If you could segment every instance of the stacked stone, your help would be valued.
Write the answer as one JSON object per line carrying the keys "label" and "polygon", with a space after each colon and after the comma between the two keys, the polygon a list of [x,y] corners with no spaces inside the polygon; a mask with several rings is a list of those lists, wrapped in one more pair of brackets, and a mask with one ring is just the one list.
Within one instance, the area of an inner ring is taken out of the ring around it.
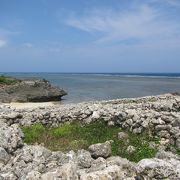
{"label": "stacked stone", "polygon": [[164,95],[140,98],[107,101],[95,102],[81,103],[77,104],[59,105],[52,107],[37,108],[25,109],[14,109],[8,106],[1,104],[0,107],[0,118],[7,122],[7,124],[11,125],[16,123],[21,125],[26,126],[38,123],[51,126],[56,127],[64,123],[71,122],[75,120],[79,120],[83,123],[88,123],[102,119],[102,120],[106,121],[109,126],[113,126],[115,125],[119,127],[130,131],[136,134],[140,134],[144,132],[157,137],[160,138],[162,146],[166,147],[170,144],[180,148],[180,96],[169,94]]}
{"label": "stacked stone", "polygon": [[180,157],[169,152],[160,151],[154,159],[145,159],[136,164],[131,162],[124,158],[111,156],[111,141],[109,141],[92,145],[88,148],[88,151],[84,150],[79,150],[76,154],[73,150],[67,153],[58,152],[53,152],[41,146],[35,145],[29,145],[23,144],[22,137],[23,139],[23,133],[17,124],[9,125],[1,120],[0,123],[0,180],[17,180],[21,179],[32,180],[52,180],[56,179],[73,180],[82,180],[93,179],[91,180],[102,179],[126,180],[143,179],[170,179],[175,180],[180,179]]}

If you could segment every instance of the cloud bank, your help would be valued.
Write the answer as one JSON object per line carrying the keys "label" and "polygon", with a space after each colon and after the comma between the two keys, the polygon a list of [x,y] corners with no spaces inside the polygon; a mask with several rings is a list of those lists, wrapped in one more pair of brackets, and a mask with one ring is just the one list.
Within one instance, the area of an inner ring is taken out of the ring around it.
{"label": "cloud bank", "polygon": [[[35,0],[32,0],[29,4],[27,11],[23,11],[23,14],[16,12],[21,12],[21,9],[27,7],[26,2],[24,6],[20,6],[15,2],[13,6],[14,11],[8,11],[8,7],[4,13],[4,23],[0,24],[0,71],[30,71],[83,72],[180,72],[180,0],[135,0],[131,1],[123,0],[112,0],[111,4],[109,0],[99,1],[87,1],[86,3],[91,5],[86,8],[82,5],[82,0],[72,1],[61,0],[60,5],[58,0],[53,3],[49,0],[43,1],[37,9],[34,9]],[[23,23],[19,26],[12,26],[12,24],[18,24],[14,22],[13,17],[15,19],[22,18]],[[0,20],[3,19],[2,12],[0,10]],[[33,11],[29,11],[30,5]],[[43,10],[41,15],[40,10]],[[7,7],[10,5],[7,3]]]}
{"label": "cloud bank", "polygon": [[104,43],[115,42],[124,42],[132,40],[137,42],[142,41],[150,41],[160,39],[158,40],[180,37],[180,24],[164,17],[164,13],[159,10],[151,7],[147,5],[143,5],[143,6],[135,8],[129,9],[126,11],[122,11],[124,10],[119,11],[107,10],[108,11],[100,10],[93,10],[80,16],[72,16],[67,19],[66,22],[67,25],[80,30],[90,33],[90,34],[95,33],[100,33],[100,37],[98,38],[96,42]]}

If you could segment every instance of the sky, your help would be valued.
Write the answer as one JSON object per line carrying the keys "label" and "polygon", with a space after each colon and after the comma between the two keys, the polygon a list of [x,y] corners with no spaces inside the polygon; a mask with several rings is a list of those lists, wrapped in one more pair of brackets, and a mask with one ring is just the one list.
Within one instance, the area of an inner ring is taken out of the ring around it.
{"label": "sky", "polygon": [[0,72],[143,72],[180,72],[180,0],[0,0]]}

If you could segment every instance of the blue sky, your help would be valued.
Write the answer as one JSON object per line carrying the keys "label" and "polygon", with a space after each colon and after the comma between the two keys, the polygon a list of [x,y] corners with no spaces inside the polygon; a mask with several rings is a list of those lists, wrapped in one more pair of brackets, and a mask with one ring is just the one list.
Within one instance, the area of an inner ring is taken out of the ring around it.
{"label": "blue sky", "polygon": [[0,71],[3,72],[180,72],[180,0],[0,0]]}

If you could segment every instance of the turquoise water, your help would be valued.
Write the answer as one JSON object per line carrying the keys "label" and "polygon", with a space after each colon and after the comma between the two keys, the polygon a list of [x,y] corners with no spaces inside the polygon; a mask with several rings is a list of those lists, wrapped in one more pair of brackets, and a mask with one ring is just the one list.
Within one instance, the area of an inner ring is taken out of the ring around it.
{"label": "turquoise water", "polygon": [[18,78],[26,79],[43,78],[49,80],[53,84],[62,88],[68,92],[68,95],[63,98],[63,103],[75,103],[84,101],[103,100],[107,100],[121,98],[140,97],[142,96],[155,95],[172,92],[180,91],[180,74],[157,74],[159,73],[154,74],[150,73],[142,74],[128,73],[124,74],[120,73],[96,74],[75,74],[69,73],[71,74],[51,73],[0,73],[1,74],[9,75],[14,76]]}

